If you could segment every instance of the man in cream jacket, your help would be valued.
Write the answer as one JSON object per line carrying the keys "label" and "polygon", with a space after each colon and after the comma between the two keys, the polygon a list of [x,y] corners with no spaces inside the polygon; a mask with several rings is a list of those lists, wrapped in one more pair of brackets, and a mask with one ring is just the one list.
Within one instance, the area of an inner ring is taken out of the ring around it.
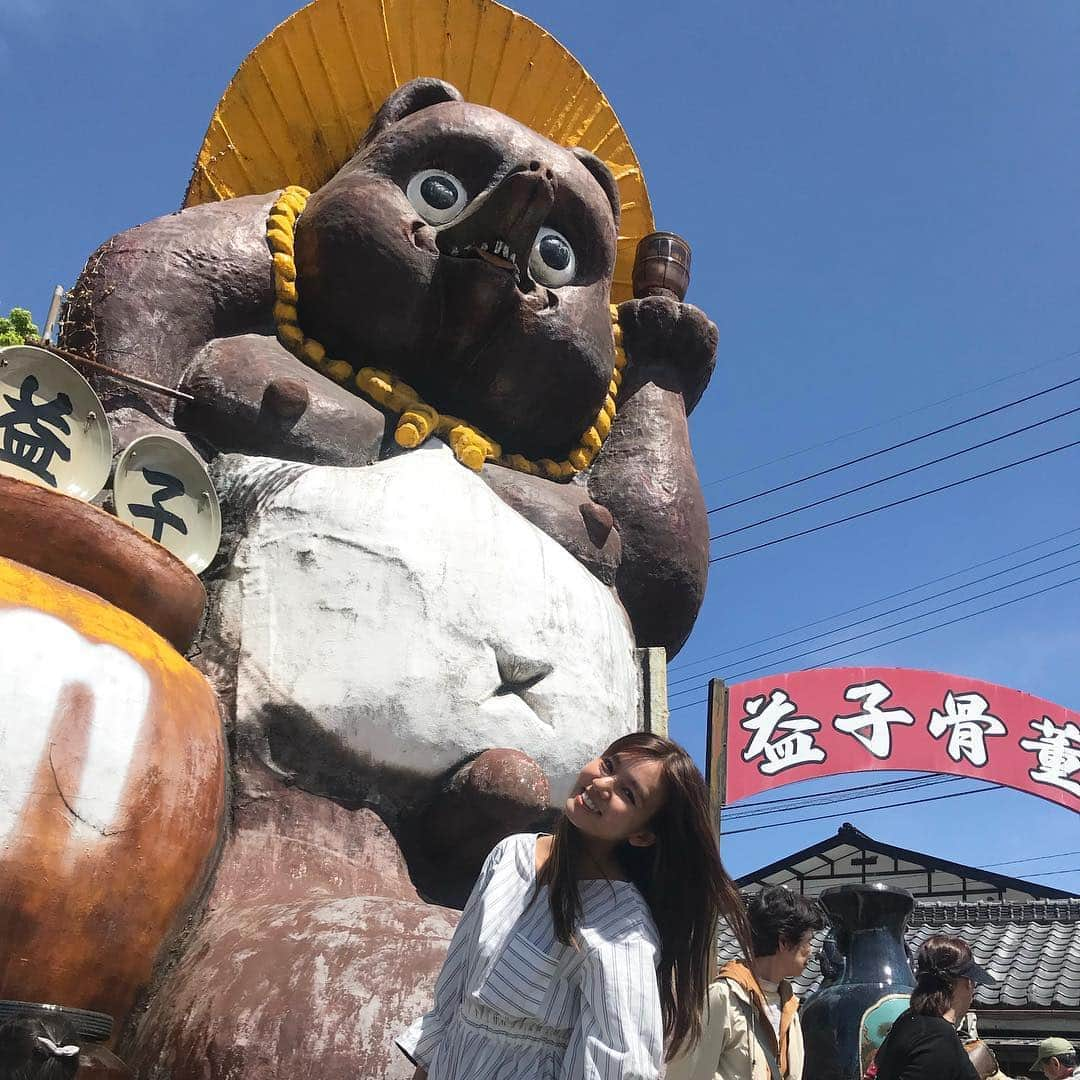
{"label": "man in cream jacket", "polygon": [[726,964],[710,987],[701,1040],[670,1063],[666,1074],[667,1080],[802,1080],[804,1058],[802,1034],[798,1016],[798,1002],[788,981],[802,973],[811,955],[813,931],[824,927],[824,919],[816,901],[798,896],[779,886],[763,890],[748,906],[755,955],[750,961],[738,960]]}

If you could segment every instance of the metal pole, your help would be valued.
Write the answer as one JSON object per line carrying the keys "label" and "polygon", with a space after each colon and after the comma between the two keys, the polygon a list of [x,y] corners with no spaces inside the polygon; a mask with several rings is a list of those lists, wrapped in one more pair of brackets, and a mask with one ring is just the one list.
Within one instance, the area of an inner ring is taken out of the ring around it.
{"label": "metal pole", "polygon": [[42,338],[37,344],[75,366],[86,368],[104,377],[123,382],[162,394],[181,401],[195,402],[194,396],[184,391],[162,385],[140,377],[121,372],[80,355],[51,344]]}
{"label": "metal pole", "polygon": [[48,311],[44,328],[41,336],[44,341],[51,341],[53,329],[60,310],[60,306],[64,293],[62,286],[57,285],[54,290],[53,296]]}

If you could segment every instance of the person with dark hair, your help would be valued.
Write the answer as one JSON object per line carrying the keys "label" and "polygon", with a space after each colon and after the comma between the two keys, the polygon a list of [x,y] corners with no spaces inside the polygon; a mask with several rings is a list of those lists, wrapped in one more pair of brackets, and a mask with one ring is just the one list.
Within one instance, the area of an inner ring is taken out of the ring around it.
{"label": "person with dark hair", "polygon": [[801,975],[811,955],[813,933],[826,925],[818,901],[795,894],[782,886],[764,889],[750,901],[748,915],[752,940],[747,959],[731,961],[722,968],[717,979],[709,988],[707,1018],[702,1038],[668,1069],[669,1080],[801,1080],[803,1069],[803,1041],[798,1016],[798,1001],[788,981]]}
{"label": "person with dark hair", "polygon": [[703,778],[684,748],[652,734],[635,732],[619,739],[582,769],[552,835],[514,835],[501,842],[489,856],[462,915],[435,988],[434,1007],[395,1041],[415,1065],[417,1080],[533,1080],[599,1078],[606,1080],[657,1080],[665,1057],[699,1035],[709,961],[719,915],[725,916],[748,945],[750,934],[740,897],[719,859],[718,839]]}
{"label": "person with dark hair", "polygon": [[0,1080],[69,1080],[78,1072],[80,1049],[76,1031],[69,1021],[62,1017],[28,1015],[12,1017],[0,1022]]}
{"label": "person with dark hair", "polygon": [[876,1055],[877,1080],[979,1080],[980,1076],[956,1030],[971,1005],[977,985],[995,985],[988,973],[974,961],[970,947],[961,939],[944,935],[932,935],[919,949],[915,962],[916,983],[908,1009],[897,1018]]}
{"label": "person with dark hair", "polygon": [[1050,1037],[1043,1040],[1039,1045],[1037,1058],[1028,1071],[1033,1074],[1041,1074],[1049,1080],[1071,1080],[1071,1078],[1080,1077],[1080,1066],[1075,1048],[1068,1040],[1060,1037]]}

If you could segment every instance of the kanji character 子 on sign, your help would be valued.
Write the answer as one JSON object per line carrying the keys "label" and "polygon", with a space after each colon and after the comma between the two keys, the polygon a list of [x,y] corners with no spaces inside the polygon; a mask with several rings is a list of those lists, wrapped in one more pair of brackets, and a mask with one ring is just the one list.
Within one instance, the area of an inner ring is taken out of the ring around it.
{"label": "kanji character \u5b50 on sign", "polygon": [[874,681],[864,684],[858,684],[848,687],[844,695],[846,700],[863,702],[860,713],[834,717],[833,724],[837,730],[855,737],[874,756],[880,759],[887,759],[891,753],[891,724],[914,725],[915,719],[911,713],[901,708],[881,709],[882,704],[892,696],[892,689],[880,681]]}
{"label": "kanji character \u5b50 on sign", "polygon": [[165,527],[171,527],[182,535],[187,535],[189,529],[183,518],[166,508],[163,504],[174,498],[185,494],[185,486],[180,479],[164,472],[143,468],[142,474],[147,483],[156,489],[151,494],[151,504],[128,504],[128,509],[136,518],[149,518],[153,523],[152,539],[161,543]]}

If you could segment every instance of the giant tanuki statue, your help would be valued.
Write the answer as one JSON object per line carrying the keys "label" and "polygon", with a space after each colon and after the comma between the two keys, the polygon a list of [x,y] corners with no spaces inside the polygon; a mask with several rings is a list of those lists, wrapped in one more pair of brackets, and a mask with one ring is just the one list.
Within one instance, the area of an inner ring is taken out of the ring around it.
{"label": "giant tanuki statue", "polygon": [[[393,1077],[410,1075],[390,1036],[425,1007],[460,904],[485,853],[502,835],[537,824],[589,754],[636,723],[640,692],[636,647],[680,648],[701,605],[707,570],[707,524],[685,419],[709,382],[717,330],[701,311],[670,296],[628,297],[633,245],[650,224],[644,185],[608,104],[550,37],[494,3],[412,3],[413,32],[469,9],[474,66],[412,46],[410,67],[398,52],[387,94],[353,135],[349,153],[334,153],[365,109],[347,102],[349,81],[339,72],[325,78],[327,121],[311,108],[307,130],[280,124],[262,152],[282,174],[297,157],[322,164],[259,188],[258,163],[244,153],[227,93],[201,154],[186,209],[113,237],[91,257],[68,303],[62,345],[191,395],[181,403],[113,383],[100,385],[119,447],[153,430],[183,438],[209,462],[226,521],[223,549],[204,578],[210,602],[194,660],[219,695],[229,750],[228,818],[212,877],[185,925],[172,928],[119,1046],[142,1078]],[[264,89],[282,74],[267,58],[290,39],[294,74],[310,72],[294,31],[310,43],[350,6],[318,0],[271,35],[254,55]],[[510,70],[525,47],[542,51],[553,85],[540,92],[484,90],[485,65]],[[230,90],[273,133],[273,104],[242,84],[250,59]],[[356,61],[357,36],[319,52],[320,71]],[[232,153],[255,193],[239,194],[214,167]],[[460,89],[438,77],[471,70]]]}

